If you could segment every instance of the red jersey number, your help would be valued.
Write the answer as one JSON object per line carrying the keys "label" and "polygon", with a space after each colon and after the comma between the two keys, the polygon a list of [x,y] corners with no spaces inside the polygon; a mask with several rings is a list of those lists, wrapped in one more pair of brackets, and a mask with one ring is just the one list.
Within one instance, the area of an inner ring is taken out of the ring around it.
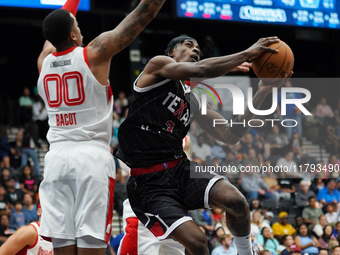
{"label": "red jersey number", "polygon": [[[45,76],[43,81],[46,97],[48,104],[51,108],[59,107],[63,101],[67,106],[71,106],[80,105],[85,101],[85,92],[83,82],[83,78],[81,73],[75,71],[73,72],[65,72],[61,78],[58,74],[49,74]],[[70,97],[70,86],[76,86],[77,95],[78,96],[74,98]],[[54,95],[54,99],[52,101],[50,92],[54,92],[55,91]]]}
{"label": "red jersey number", "polygon": [[173,133],[173,129],[175,125],[172,121],[168,121],[166,122],[167,130],[169,133]]}

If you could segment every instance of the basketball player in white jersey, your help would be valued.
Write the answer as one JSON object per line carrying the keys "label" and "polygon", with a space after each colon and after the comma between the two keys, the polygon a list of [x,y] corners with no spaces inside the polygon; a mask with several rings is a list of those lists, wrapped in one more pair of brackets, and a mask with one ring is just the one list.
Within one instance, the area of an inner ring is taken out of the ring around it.
{"label": "basketball player in white jersey", "polygon": [[41,236],[51,237],[55,255],[89,254],[94,255],[104,254],[111,232],[115,170],[114,162],[109,146],[111,137],[113,100],[111,89],[108,80],[111,58],[130,44],[146,26],[157,14],[165,0],[141,0],[140,4],[113,30],[101,34],[83,48],[82,36],[75,17],[78,5],[80,0],[68,0],[62,9],[53,11],[43,21],[43,34],[46,40],[44,47],[38,59],[38,67],[40,74],[38,82],[38,91],[45,103],[49,117],[49,129],[47,138],[51,146],[45,158],[45,168],[44,179],[40,187],[40,198],[44,213],[41,226]]}
{"label": "basketball player in white jersey", "polygon": [[19,228],[13,235],[9,237],[5,243],[0,247],[0,255],[41,255],[39,254],[53,255],[53,251],[52,242],[48,240],[43,239],[40,235],[40,222],[42,211],[39,202],[37,212],[39,218],[39,222],[33,222],[28,225],[24,227]]}

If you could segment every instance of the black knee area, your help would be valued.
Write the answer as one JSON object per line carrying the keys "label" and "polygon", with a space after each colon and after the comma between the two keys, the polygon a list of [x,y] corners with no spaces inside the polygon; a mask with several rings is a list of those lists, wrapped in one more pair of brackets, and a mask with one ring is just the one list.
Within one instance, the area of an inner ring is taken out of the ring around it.
{"label": "black knee area", "polygon": [[233,198],[233,202],[232,211],[239,217],[247,217],[249,214],[249,206],[246,199],[241,193],[237,191],[234,195]]}

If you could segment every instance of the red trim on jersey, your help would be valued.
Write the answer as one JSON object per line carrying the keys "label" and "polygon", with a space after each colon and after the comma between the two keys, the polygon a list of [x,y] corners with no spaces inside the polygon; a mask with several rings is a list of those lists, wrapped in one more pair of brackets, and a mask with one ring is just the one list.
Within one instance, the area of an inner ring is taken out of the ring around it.
{"label": "red trim on jersey", "polygon": [[136,176],[138,175],[152,173],[157,172],[171,168],[175,167],[179,162],[182,158],[182,157],[179,158],[171,161],[165,162],[148,167],[142,168],[132,168],[131,171],[131,176]]}
{"label": "red trim on jersey", "polygon": [[26,247],[24,248],[17,253],[15,254],[18,255],[27,255],[27,253],[28,247]]}
{"label": "red trim on jersey", "polygon": [[108,98],[108,103],[110,101],[113,95],[110,83],[109,82],[107,90]]}
{"label": "red trim on jersey", "polygon": [[126,219],[127,225],[125,229],[126,233],[123,239],[121,247],[121,255],[128,255],[126,254],[133,255],[138,255],[138,227],[139,221],[137,217],[131,217]]}
{"label": "red trim on jersey", "polygon": [[78,47],[76,46],[73,47],[64,51],[58,52],[53,52],[52,55],[57,57],[60,56],[65,55],[71,52],[76,48]]}
{"label": "red trim on jersey", "polygon": [[90,64],[88,58],[87,46],[86,46],[83,51],[84,57],[84,59],[89,68],[90,68]]}
{"label": "red trim on jersey", "polygon": [[[106,222],[105,227],[106,225],[105,234],[106,232],[105,241],[108,244],[109,241],[111,236],[112,226],[113,208],[114,195],[115,179],[111,177],[109,177],[109,197],[109,203],[107,215]],[[110,229],[106,229],[108,228],[108,225]]]}
{"label": "red trim on jersey", "polygon": [[31,246],[30,246],[26,249],[31,249],[36,246],[37,242],[38,244],[39,237],[37,228],[32,224],[30,225],[33,226],[36,231],[36,238],[35,243]]}

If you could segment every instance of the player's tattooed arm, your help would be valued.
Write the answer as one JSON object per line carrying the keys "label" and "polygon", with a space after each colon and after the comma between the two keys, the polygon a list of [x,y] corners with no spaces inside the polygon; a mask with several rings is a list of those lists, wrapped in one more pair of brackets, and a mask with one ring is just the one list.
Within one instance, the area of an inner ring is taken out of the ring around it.
{"label": "player's tattooed arm", "polygon": [[153,19],[157,14],[165,2],[167,0],[142,0],[136,8],[113,30],[105,32],[100,35],[96,38],[88,45],[90,50],[95,51],[99,61],[102,60],[109,60],[113,56],[121,51],[129,45],[143,30]]}

